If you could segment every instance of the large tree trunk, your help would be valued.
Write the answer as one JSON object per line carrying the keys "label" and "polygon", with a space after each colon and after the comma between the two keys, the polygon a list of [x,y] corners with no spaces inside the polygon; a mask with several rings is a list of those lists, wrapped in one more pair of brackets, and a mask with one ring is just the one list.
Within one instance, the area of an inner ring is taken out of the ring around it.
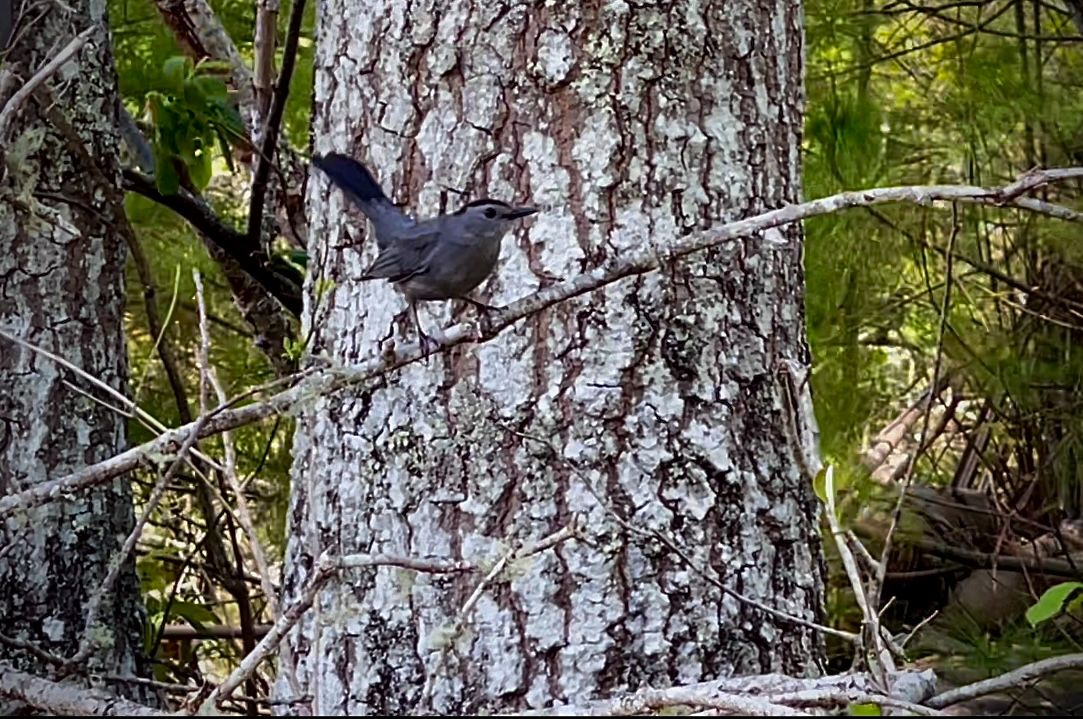
{"label": "large tree trunk", "polygon": [[[126,221],[119,186],[118,151],[115,130],[119,105],[104,0],[77,0],[31,10],[34,24],[19,35],[2,66],[22,78],[8,89],[18,88],[84,28],[96,27],[87,44],[21,105],[0,145],[0,328],[65,359],[123,393],[126,389],[128,367],[123,329]],[[128,478],[122,478],[79,495],[66,496],[8,519],[0,527],[0,632],[62,656],[74,654],[85,629],[86,609],[91,597],[100,589],[109,564],[133,526],[132,500]],[[89,384],[46,357],[0,338],[0,493],[16,492],[118,453],[126,446],[126,418],[70,385],[86,388]],[[115,586],[107,590],[93,635],[97,649],[86,665],[100,673],[132,675],[141,649],[143,622],[134,566],[129,562]],[[50,667],[35,656],[0,641],[0,660],[38,672]],[[90,393],[115,405],[116,401],[93,388]]]}
{"label": "large tree trunk", "polygon": [[[805,344],[800,229],[790,227],[783,246],[753,238],[552,308],[483,345],[466,345],[395,375],[370,391],[316,400],[298,420],[286,593],[296,595],[320,553],[376,552],[482,562],[490,566],[512,546],[538,539],[580,517],[583,537],[514,565],[473,607],[461,631],[453,623],[480,576],[437,576],[388,567],[345,574],[289,638],[302,684],[316,713],[408,712],[419,706],[449,713],[511,710],[739,673],[817,673],[821,649],[815,632],[764,613],[722,592],[701,570],[708,565],[729,589],[810,621],[820,615],[823,577],[816,504],[794,448],[815,424],[806,413],[795,431],[789,399],[810,359]],[[460,200],[446,188],[544,206],[531,227],[505,240],[499,274],[482,289],[498,305],[648,243],[664,245],[680,233],[798,200],[802,115],[802,19],[799,2],[575,3],[512,6],[466,0],[424,4],[327,0],[319,14],[315,109],[315,151],[345,150],[366,161],[392,195],[424,215],[452,209]],[[346,363],[377,354],[404,302],[387,284],[356,282],[376,248],[340,249],[365,226],[343,210],[343,196],[316,173],[310,183],[311,269],[324,268],[335,288],[320,298],[313,349]],[[435,305],[421,315],[430,327],[450,318],[450,309]],[[414,339],[409,321],[399,319],[400,342]],[[623,528],[616,515],[647,534]]]}

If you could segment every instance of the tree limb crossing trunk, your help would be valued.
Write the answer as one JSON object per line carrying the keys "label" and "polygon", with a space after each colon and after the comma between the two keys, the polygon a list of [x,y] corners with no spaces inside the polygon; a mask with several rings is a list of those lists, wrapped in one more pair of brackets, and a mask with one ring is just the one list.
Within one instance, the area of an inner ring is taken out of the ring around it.
{"label": "tree limb crossing trunk", "polygon": [[[498,712],[608,696],[623,690],[762,672],[816,674],[823,649],[813,630],[771,617],[723,592],[707,578],[784,612],[815,621],[822,611],[823,570],[815,501],[795,447],[815,432],[802,378],[810,360],[805,342],[799,226],[785,228],[786,248],[752,238],[551,308],[484,345],[466,345],[397,373],[369,391],[314,399],[297,423],[285,594],[297,595],[320,553],[380,552],[495,564],[517,547],[577,522],[581,537],[509,566],[476,597],[477,577],[427,575],[396,568],[357,571],[331,583],[289,638],[302,684],[316,713]],[[463,1],[413,4],[327,0],[319,17],[315,102],[315,152],[346,151],[368,163],[391,196],[423,215],[452,210],[462,201],[450,188],[544,207],[530,226],[505,240],[498,275],[481,288],[480,300],[497,305],[648,243],[665,244],[680,233],[798,200],[803,93],[802,18],[798,2],[565,3],[530,6]],[[351,363],[375,354],[388,336],[412,338],[402,298],[385,284],[356,282],[376,248],[339,248],[367,230],[343,211],[344,197],[317,173],[310,184],[310,300],[320,267],[335,284],[321,302],[312,349]],[[449,308],[431,304],[422,314],[429,328],[450,318]]]}

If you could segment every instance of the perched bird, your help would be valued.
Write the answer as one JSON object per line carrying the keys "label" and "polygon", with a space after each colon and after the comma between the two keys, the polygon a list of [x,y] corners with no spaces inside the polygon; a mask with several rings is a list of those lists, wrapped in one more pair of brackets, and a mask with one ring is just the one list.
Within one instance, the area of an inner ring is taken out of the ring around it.
{"label": "perched bird", "polygon": [[424,350],[429,338],[421,328],[416,305],[418,301],[461,299],[481,309],[490,309],[468,294],[490,276],[497,263],[502,239],[515,222],[537,212],[537,208],[529,206],[513,206],[498,200],[482,199],[467,203],[455,212],[419,221],[407,215],[392,203],[366,167],[352,158],[337,153],[313,157],[313,163],[370,219],[379,254],[361,279],[385,279],[393,283],[407,297]]}

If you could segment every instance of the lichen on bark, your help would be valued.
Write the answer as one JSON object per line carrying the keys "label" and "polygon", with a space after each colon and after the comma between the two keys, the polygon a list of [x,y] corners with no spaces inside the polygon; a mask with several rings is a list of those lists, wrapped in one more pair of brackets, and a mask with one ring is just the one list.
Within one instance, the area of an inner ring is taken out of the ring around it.
{"label": "lichen on bark", "polygon": [[[126,390],[128,372],[123,324],[126,222],[120,189],[116,133],[118,97],[103,0],[80,0],[43,9],[30,31],[21,33],[4,58],[5,68],[27,79],[74,36],[89,26],[99,27],[81,51],[49,78],[18,110],[5,138],[0,138],[0,282],[0,325],[8,332],[56,354],[118,390]],[[105,577],[109,563],[134,523],[129,480],[120,478],[76,496],[66,496],[3,521],[0,531],[0,632],[63,656],[73,654],[84,631],[86,605]],[[0,339],[0,492],[15,492],[121,452],[126,442],[125,417],[73,388],[74,376],[48,358]],[[129,675],[136,673],[142,642],[142,608],[132,563],[106,597],[97,625],[90,630],[98,649],[87,665],[96,672]],[[40,658],[0,643],[0,659],[22,669],[44,670]]]}
{"label": "lichen on bark", "polygon": [[[420,706],[444,713],[504,711],[745,672],[816,673],[821,650],[816,634],[774,619],[720,591],[695,566],[709,565],[728,587],[790,614],[813,620],[820,614],[823,576],[814,499],[787,436],[788,408],[778,377],[781,366],[807,366],[799,228],[791,227],[783,247],[750,238],[546,310],[488,343],[458,347],[426,364],[415,364],[363,394],[319,399],[300,416],[296,437],[286,594],[297,592],[318,552],[382,552],[493,563],[515,544],[535,540],[577,519],[585,536],[518,564],[483,594],[460,632],[454,621],[479,578],[418,575],[404,583],[401,570],[383,569],[348,575],[326,592],[289,640],[318,713],[407,712]],[[315,150],[350,152],[370,165],[393,197],[423,215],[451,209],[461,200],[450,187],[544,208],[528,227],[505,240],[499,272],[482,288],[484,301],[497,305],[631,250],[666,242],[685,232],[798,200],[803,36],[798,2],[548,3],[534,6],[464,2],[372,3],[332,0],[320,15],[316,68]],[[316,326],[313,349],[344,363],[374,355],[389,334],[410,341],[403,300],[388,285],[354,282],[374,255],[372,243],[343,252],[338,245],[367,231],[339,194],[315,174],[310,184],[311,256],[335,283]],[[692,567],[664,544],[626,529],[613,516],[647,533],[662,532],[693,561]],[[435,305],[422,312],[430,327],[449,320],[451,308]]]}

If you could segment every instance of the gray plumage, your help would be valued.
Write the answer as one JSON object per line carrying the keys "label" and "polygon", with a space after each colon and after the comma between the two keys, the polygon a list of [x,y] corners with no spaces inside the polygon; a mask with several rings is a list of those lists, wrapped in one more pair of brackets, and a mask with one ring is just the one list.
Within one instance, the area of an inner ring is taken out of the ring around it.
{"label": "gray plumage", "polygon": [[334,153],[313,158],[313,163],[325,173],[370,220],[379,254],[362,279],[385,279],[395,284],[408,298],[417,321],[415,301],[461,299],[482,306],[468,295],[491,274],[498,261],[502,239],[515,222],[538,211],[533,207],[514,207],[498,200],[484,199],[470,202],[454,213],[418,221],[399,210],[387,197],[369,171],[360,163],[344,155]]}

